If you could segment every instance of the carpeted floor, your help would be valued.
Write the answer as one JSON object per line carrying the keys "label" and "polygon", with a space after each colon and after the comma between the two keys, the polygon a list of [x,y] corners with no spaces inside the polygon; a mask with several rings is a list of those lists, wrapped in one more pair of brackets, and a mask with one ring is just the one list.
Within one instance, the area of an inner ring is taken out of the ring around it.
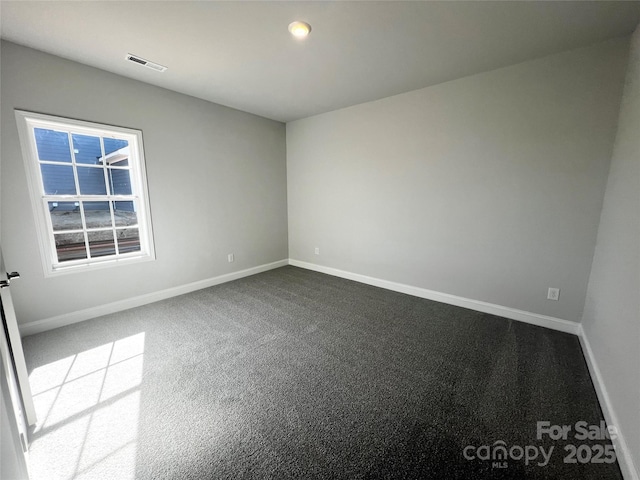
{"label": "carpeted floor", "polygon": [[[572,430],[565,442],[536,437],[537,421],[573,426],[579,421],[598,426],[602,416],[577,337],[489,315],[421,299],[289,266],[157,303],[25,338],[24,344],[39,421],[32,436],[31,463],[33,480],[82,478],[107,479],[432,479],[621,479],[617,463],[565,463],[567,443],[605,449],[608,441],[577,441]],[[502,442],[512,454],[504,462],[478,459]],[[538,447],[554,448],[546,466]],[[518,456],[528,451],[529,461]]]}

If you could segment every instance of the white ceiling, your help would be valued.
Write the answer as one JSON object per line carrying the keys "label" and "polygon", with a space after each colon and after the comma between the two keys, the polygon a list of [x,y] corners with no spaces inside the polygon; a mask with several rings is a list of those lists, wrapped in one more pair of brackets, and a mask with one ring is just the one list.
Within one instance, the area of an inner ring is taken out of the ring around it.
{"label": "white ceiling", "polygon": [[[145,1],[4,1],[0,2],[1,35],[5,39],[135,79],[284,122],[404,92],[631,33],[640,20],[640,2],[591,1],[575,2],[491,2],[481,1],[459,2],[327,2],[287,1],[283,2]],[[312,33],[304,42],[292,38],[286,28],[292,20],[302,20],[312,24]],[[162,74],[124,60],[127,52],[170,67]]]}

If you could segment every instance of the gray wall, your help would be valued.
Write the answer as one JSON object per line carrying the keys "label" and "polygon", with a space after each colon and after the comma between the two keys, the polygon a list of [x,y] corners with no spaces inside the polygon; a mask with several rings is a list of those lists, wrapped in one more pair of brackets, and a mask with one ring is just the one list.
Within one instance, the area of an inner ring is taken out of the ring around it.
{"label": "gray wall", "polygon": [[[287,161],[290,258],[568,320],[579,321],[583,308],[615,130],[627,56],[628,39],[621,39],[461,79],[287,124]],[[547,287],[561,287],[560,301],[546,301]],[[320,256],[313,255],[315,246],[320,247]]]}
{"label": "gray wall", "polygon": [[[11,286],[20,323],[34,321],[128,298],[287,258],[286,162],[285,128],[283,124],[145,84],[7,42],[2,42],[1,68],[2,246],[8,268],[21,271],[22,278]],[[15,108],[140,129],[143,133],[157,261],[49,278],[44,278],[13,109]],[[235,253],[235,263],[227,263],[227,253]]]}
{"label": "gray wall", "polygon": [[640,27],[632,37],[631,49],[618,129],[605,196],[583,319],[583,329],[589,341],[621,428],[640,476],[640,375],[637,370],[640,365]]}

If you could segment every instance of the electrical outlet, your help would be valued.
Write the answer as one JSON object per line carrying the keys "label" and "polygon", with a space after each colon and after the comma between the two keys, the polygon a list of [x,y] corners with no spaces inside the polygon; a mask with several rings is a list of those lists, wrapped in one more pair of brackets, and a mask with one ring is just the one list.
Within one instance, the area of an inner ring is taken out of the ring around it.
{"label": "electrical outlet", "polygon": [[228,255],[228,261],[229,263],[234,262],[234,255],[235,254],[231,253],[229,254]]}
{"label": "electrical outlet", "polygon": [[547,299],[556,301],[559,300],[559,296],[560,290],[559,288],[549,288],[548,290],[548,294]]}
{"label": "electrical outlet", "polygon": [[320,251],[319,247],[315,247],[315,255],[320,255]]}

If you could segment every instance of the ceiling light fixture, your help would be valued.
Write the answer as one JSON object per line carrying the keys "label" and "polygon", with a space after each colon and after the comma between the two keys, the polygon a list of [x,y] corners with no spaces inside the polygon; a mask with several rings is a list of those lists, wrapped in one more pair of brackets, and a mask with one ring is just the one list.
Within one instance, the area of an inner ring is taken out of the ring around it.
{"label": "ceiling light fixture", "polygon": [[311,26],[308,23],[300,21],[295,21],[289,24],[288,29],[292,35],[298,38],[304,38],[308,36],[311,30]]}

